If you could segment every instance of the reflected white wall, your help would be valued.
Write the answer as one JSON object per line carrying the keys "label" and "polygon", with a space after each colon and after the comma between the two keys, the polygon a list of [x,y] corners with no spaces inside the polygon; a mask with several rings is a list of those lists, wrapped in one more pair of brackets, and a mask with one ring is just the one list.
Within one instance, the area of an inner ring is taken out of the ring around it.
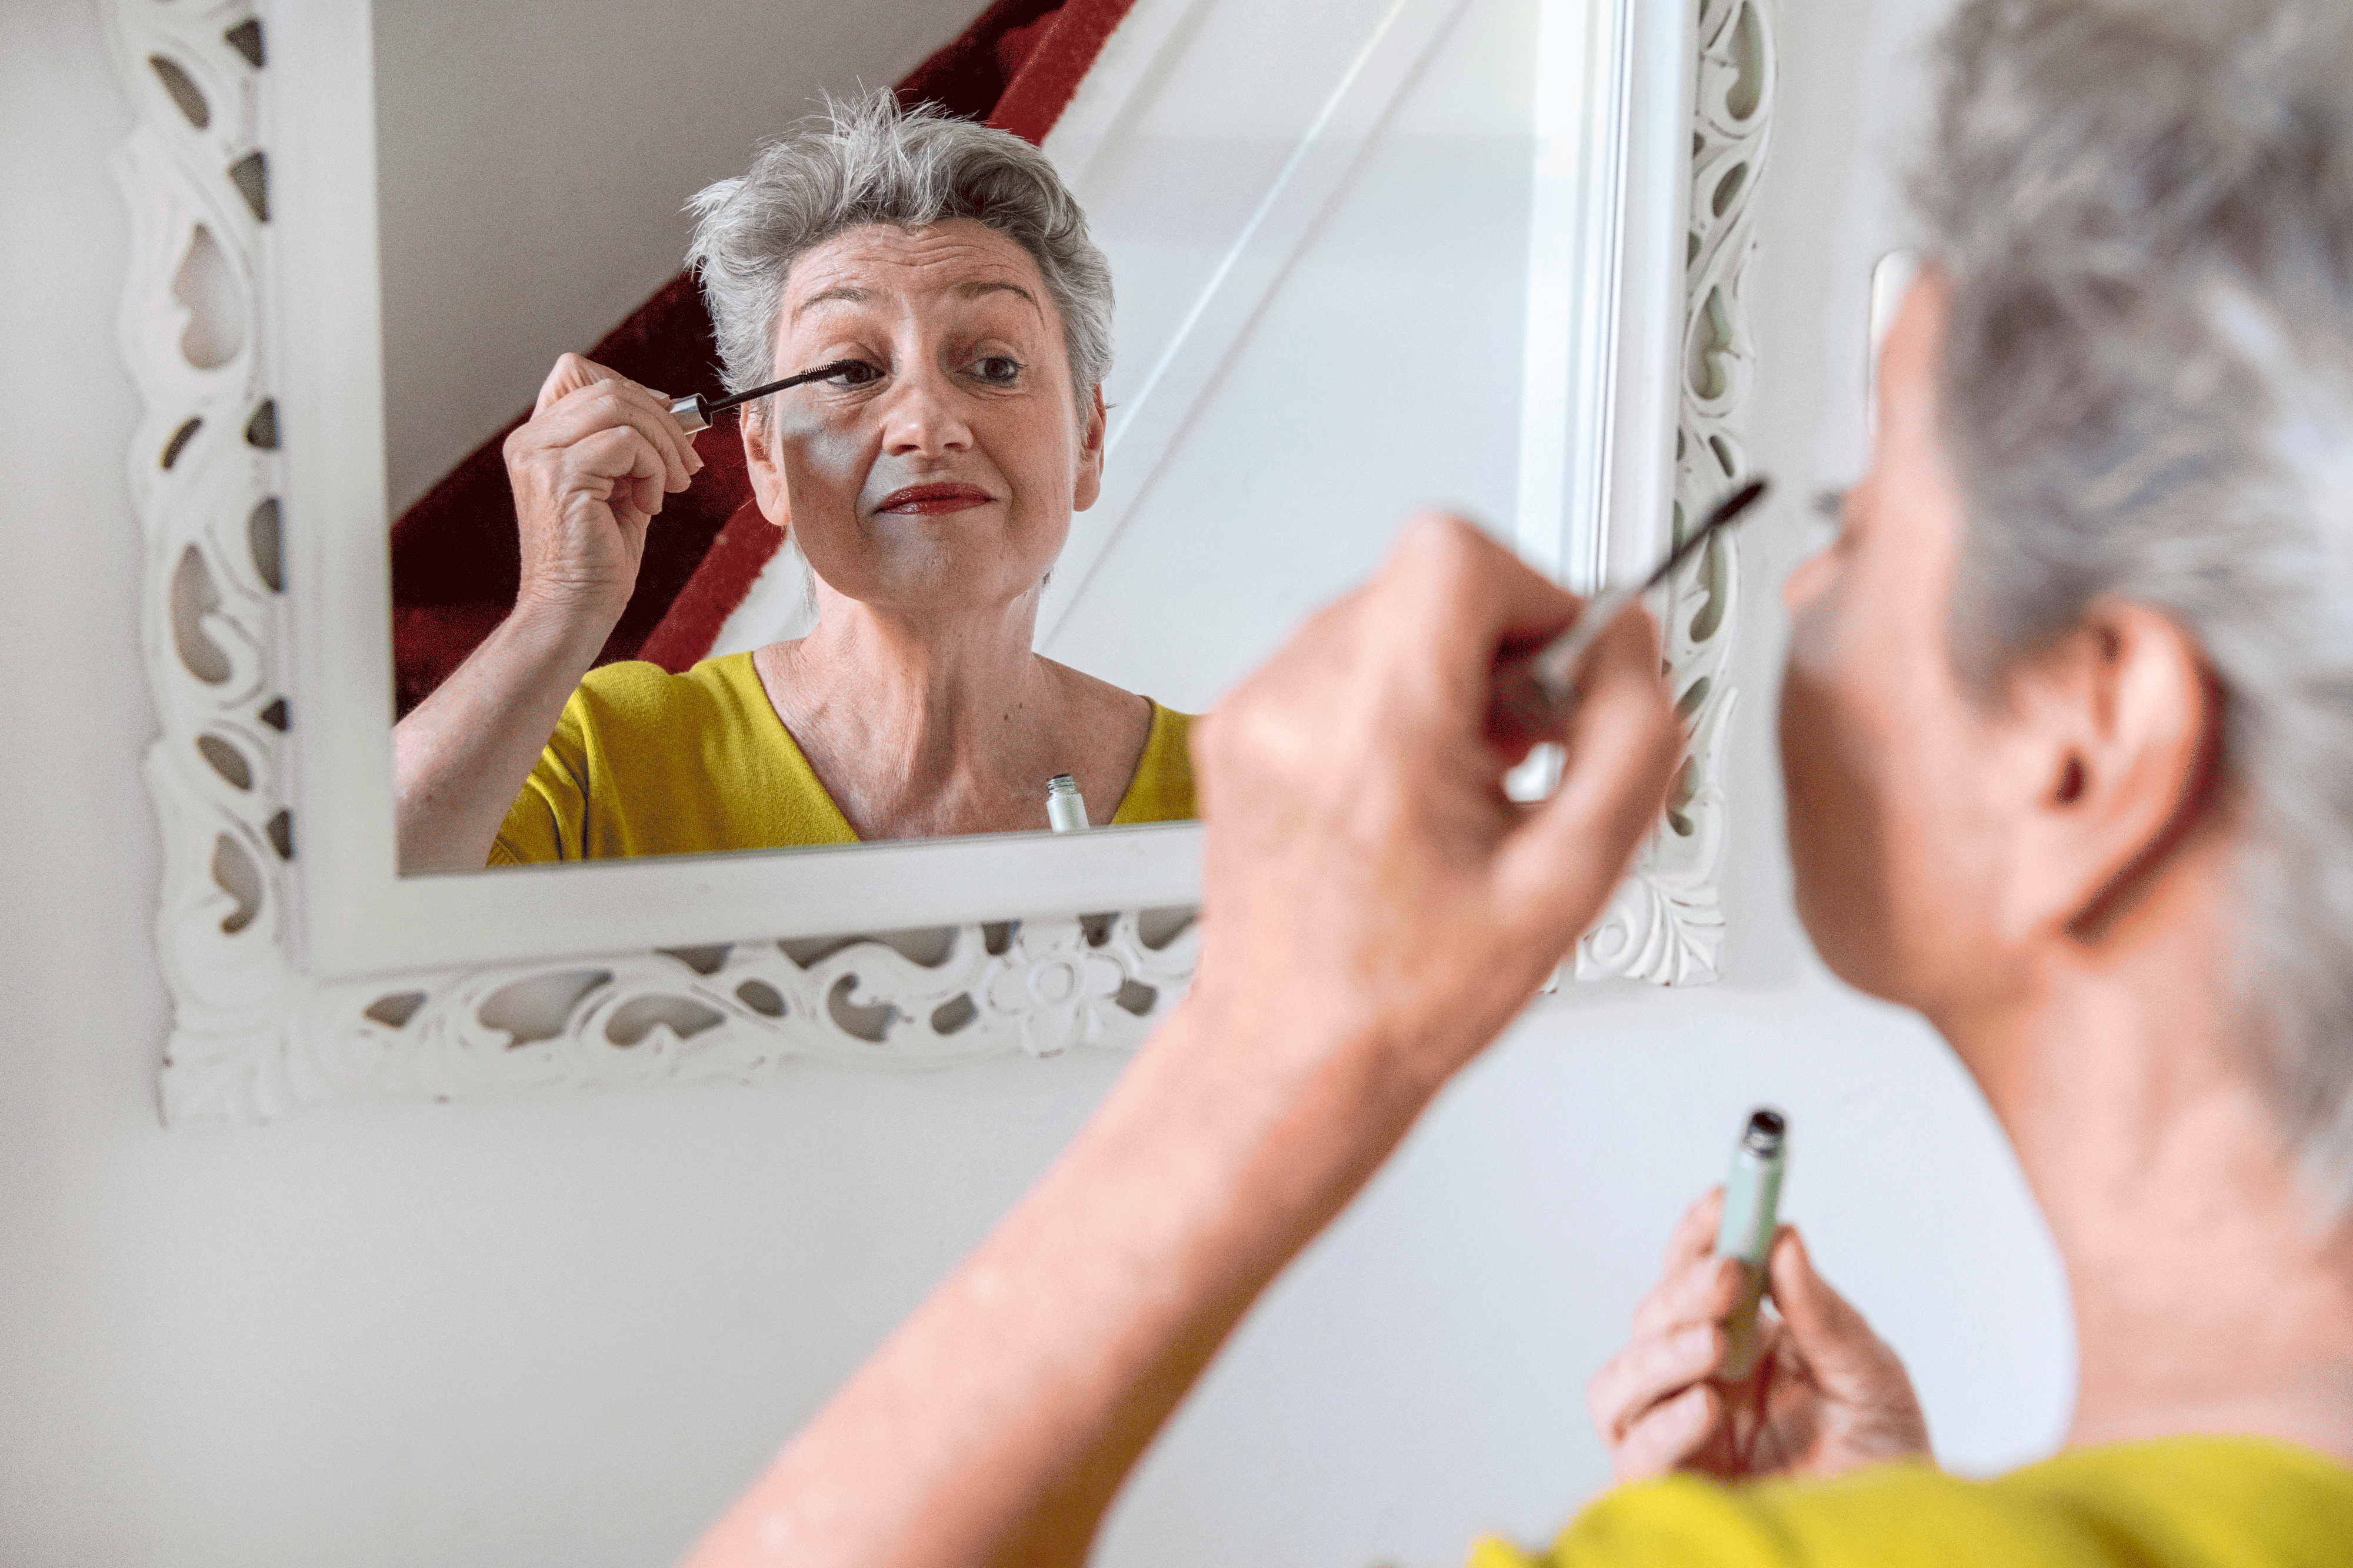
{"label": "reflected white wall", "polygon": [[[1328,215],[1309,238],[1060,626],[1041,647],[1052,657],[1183,710],[1200,711],[1267,655],[1304,615],[1361,579],[1379,562],[1397,526],[1416,506],[1442,504],[1511,537],[1517,500],[1525,296],[1532,186],[1535,0],[1473,0],[1396,107]],[[1107,234],[1124,294],[1158,306],[1131,324],[1124,304],[1120,365],[1107,394],[1116,402],[1142,376],[1175,324],[1164,318],[1198,289],[1203,258],[1128,224]],[[1220,170],[1244,159],[1204,142],[1201,163]]]}

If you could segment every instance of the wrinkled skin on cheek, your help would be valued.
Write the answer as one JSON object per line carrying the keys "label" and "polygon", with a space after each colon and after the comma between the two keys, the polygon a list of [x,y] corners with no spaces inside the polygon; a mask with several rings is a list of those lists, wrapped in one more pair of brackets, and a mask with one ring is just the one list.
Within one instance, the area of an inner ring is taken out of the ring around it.
{"label": "wrinkled skin on cheek", "polygon": [[1868,992],[1926,1010],[1962,1003],[1980,982],[1999,936],[1992,913],[2006,844],[1995,721],[1963,683],[1951,655],[1948,611],[1964,525],[1960,493],[1943,452],[1934,385],[1944,321],[1941,288],[1927,281],[1909,295],[1882,353],[1879,434],[1870,474],[1846,497],[1838,540],[1792,571],[1782,590],[1793,624],[1778,715],[1788,837],[1799,911],[1821,956],[1841,977]]}
{"label": "wrinkled skin on cheek", "polygon": [[1884,943],[1892,910],[1887,879],[1889,832],[1873,789],[1874,763],[1856,714],[1843,710],[1831,676],[1805,657],[1802,628],[1792,645],[1781,688],[1778,725],[1795,897],[1800,919],[1825,963],[1849,983],[1877,994],[1888,994],[1894,981]]}
{"label": "wrinkled skin on cheek", "polygon": [[870,509],[894,477],[915,482],[946,476],[921,468],[897,475],[878,473],[892,466],[873,429],[856,423],[780,422],[777,448],[788,483],[796,536],[819,576],[840,592],[865,602],[909,606],[1001,603],[1035,591],[1068,538],[1070,513],[1066,487],[1058,508],[1050,496],[1008,480],[984,458],[967,458],[952,465],[953,476],[1009,498],[996,506],[942,515],[882,513]]}

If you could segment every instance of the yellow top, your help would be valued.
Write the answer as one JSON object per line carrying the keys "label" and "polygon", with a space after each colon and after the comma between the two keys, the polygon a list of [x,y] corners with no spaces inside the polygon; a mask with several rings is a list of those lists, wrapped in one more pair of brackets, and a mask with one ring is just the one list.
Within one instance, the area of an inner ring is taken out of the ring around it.
{"label": "yellow top", "polygon": [[[490,865],[853,843],[857,837],[774,709],[746,652],[706,660],[675,677],[649,662],[622,662],[591,670],[568,700],[550,742],[503,821],[489,858]],[[1155,704],[1145,751],[1113,821],[1114,825],[1188,819],[1196,814],[1187,740],[1189,717]],[[1045,780],[1039,780],[1041,828]]]}
{"label": "yellow top", "polygon": [[1532,1556],[1492,1538],[1474,1546],[1469,1568],[1925,1568],[1930,1564],[1984,1564],[2010,1568],[2338,1568],[2353,1560],[2353,1471],[2305,1449],[2251,1436],[2190,1436],[2078,1449],[1984,1482],[1955,1479],[1922,1464],[1866,1468],[1827,1481],[1778,1481],[1729,1486],[1683,1475],[1623,1488],[1595,1502],[1567,1527],[1547,1552]]}

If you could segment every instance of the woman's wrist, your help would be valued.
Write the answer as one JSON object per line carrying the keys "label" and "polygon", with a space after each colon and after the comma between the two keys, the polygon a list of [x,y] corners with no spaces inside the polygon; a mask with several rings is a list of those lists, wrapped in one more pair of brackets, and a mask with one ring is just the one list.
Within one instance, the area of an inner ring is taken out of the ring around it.
{"label": "woman's wrist", "polygon": [[1193,987],[1172,1021],[1240,1056],[1261,1078],[1279,1073],[1316,1076],[1322,1096],[1345,1096],[1360,1114],[1410,1122],[1493,1033],[1446,1006],[1443,991],[1434,998],[1372,982],[1320,980],[1313,956],[1272,966],[1295,973],[1249,973],[1255,966],[1270,966],[1271,945],[1242,957],[1231,950],[1250,945],[1246,939],[1217,947],[1200,966]]}
{"label": "woman's wrist", "polygon": [[1216,989],[1196,989],[1155,1032],[1108,1106],[1108,1121],[1121,1118],[1120,1099],[1128,1099],[1158,1126],[1174,1128],[1186,1145],[1207,1157],[1227,1156],[1308,1207],[1338,1207],[1401,1137],[1442,1085],[1407,1067],[1407,1056],[1388,1047],[1368,1015],[1342,1009],[1281,1011],[1227,1005]]}
{"label": "woman's wrist", "polygon": [[487,640],[501,644],[513,659],[539,668],[569,669],[566,690],[592,667],[627,605],[608,611],[524,586],[512,609]]}

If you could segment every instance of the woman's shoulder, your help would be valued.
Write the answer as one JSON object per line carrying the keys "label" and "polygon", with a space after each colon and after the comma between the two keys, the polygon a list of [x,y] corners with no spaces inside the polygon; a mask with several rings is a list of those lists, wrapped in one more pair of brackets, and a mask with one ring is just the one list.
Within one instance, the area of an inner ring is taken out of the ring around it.
{"label": "woman's shoulder", "polygon": [[[1052,698],[1064,741],[1072,746],[1065,754],[1091,765],[1094,777],[1125,772],[1128,783],[1109,822],[1115,825],[1191,819],[1196,814],[1187,735],[1192,716],[1042,655],[1039,659],[1054,682]],[[1091,775],[1090,766],[1071,765],[1063,769],[1082,779]]]}
{"label": "woman's shoulder", "polygon": [[[2023,1505],[2096,1510],[2110,1529],[2195,1538],[2202,1550],[2180,1554],[2183,1561],[2250,1561],[2279,1565],[2343,1562],[2343,1543],[2353,1540],[2353,1469],[2313,1450],[2268,1437],[2225,1434],[2195,1434],[2074,1448],[1987,1482],[1987,1488]],[[2289,1550],[2294,1542],[2331,1543],[2325,1553],[2313,1545]],[[2245,1549],[2256,1544],[2264,1551],[2250,1557]]]}
{"label": "woman's shoulder", "polygon": [[639,660],[618,661],[592,668],[581,680],[570,705],[577,721],[603,731],[617,728],[673,730],[682,725],[744,721],[752,716],[746,703],[751,697],[765,702],[749,652],[705,659],[686,671],[674,674],[657,664]]}
{"label": "woman's shoulder", "polygon": [[1151,725],[1146,742],[1145,756],[1146,763],[1166,767],[1180,767],[1190,777],[1189,730],[1198,716],[1168,707],[1146,696],[1151,710]]}
{"label": "woman's shoulder", "polygon": [[1984,1481],[1955,1477],[1919,1462],[1869,1468],[1827,1480],[1784,1480],[1733,1486],[1684,1475],[1619,1488],[1573,1520],[1548,1553],[1528,1556],[1499,1542],[1483,1542],[1471,1560],[1475,1568],[1546,1564],[1601,1568],[1673,1563],[1706,1568],[2000,1563],[2022,1568],[2168,1568],[2228,1561],[2298,1568],[2338,1561],[2337,1544],[2353,1536],[2353,1473],[2319,1456],[2262,1439],[2193,1436],[2079,1450]]}
{"label": "woman's shoulder", "polygon": [[580,780],[596,823],[585,835],[592,856],[685,853],[855,842],[857,837],[770,705],[749,652],[708,659],[677,675],[644,661],[625,661],[594,668],[576,687],[550,750],[562,755],[565,773]]}
{"label": "woman's shoulder", "polygon": [[1131,783],[1113,819],[1114,825],[1190,820],[1198,816],[1188,737],[1194,716],[1145,698],[1151,710],[1150,727]]}

